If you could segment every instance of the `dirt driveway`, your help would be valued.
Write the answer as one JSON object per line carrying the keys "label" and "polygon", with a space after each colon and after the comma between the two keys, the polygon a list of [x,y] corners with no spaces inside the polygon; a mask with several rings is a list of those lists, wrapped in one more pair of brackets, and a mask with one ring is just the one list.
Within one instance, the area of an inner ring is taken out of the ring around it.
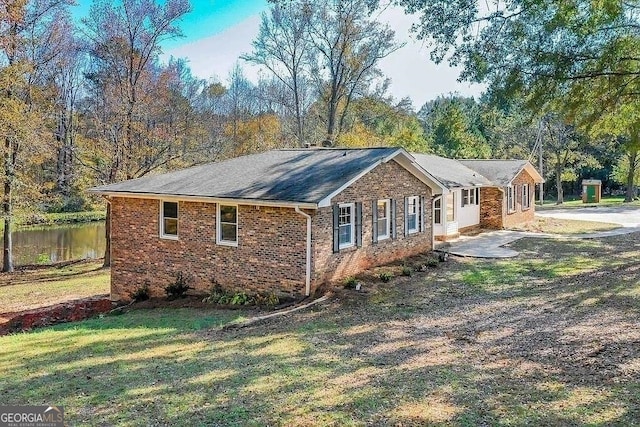
{"label": "dirt driveway", "polygon": [[613,223],[620,224],[626,227],[636,227],[640,226],[640,207],[636,206],[623,206],[621,207],[589,207],[583,208],[557,209],[541,211],[536,212],[536,216],[551,218],[568,219],[590,221]]}

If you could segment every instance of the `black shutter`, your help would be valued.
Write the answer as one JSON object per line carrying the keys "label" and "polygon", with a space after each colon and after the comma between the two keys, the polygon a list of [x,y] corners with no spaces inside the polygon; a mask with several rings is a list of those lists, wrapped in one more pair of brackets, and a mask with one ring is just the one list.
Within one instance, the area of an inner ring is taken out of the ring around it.
{"label": "black shutter", "polygon": [[339,233],[339,218],[340,210],[339,205],[334,205],[333,208],[333,252],[337,254],[340,250]]}
{"label": "black shutter", "polygon": [[372,203],[372,239],[373,243],[377,243],[378,241],[378,234],[377,219],[378,221],[377,212],[377,200],[373,200]]}
{"label": "black shutter", "polygon": [[356,244],[357,247],[362,247],[362,203],[358,201],[355,205],[356,209],[355,216],[356,216],[355,220]]}
{"label": "black shutter", "polygon": [[481,204],[479,202],[480,193],[480,190],[481,189],[477,188],[475,190],[476,195],[475,198],[475,204],[477,205]]}
{"label": "black shutter", "polygon": [[391,199],[391,235],[392,239],[396,239],[397,235],[396,218],[396,201],[395,199]]}
{"label": "black shutter", "polygon": [[420,221],[419,225],[420,229],[419,228],[420,233],[425,231],[425,198],[424,196],[420,196],[420,204],[419,208],[420,216]]}
{"label": "black shutter", "polygon": [[404,235],[408,237],[409,232],[408,223],[409,223],[408,219],[409,213],[408,211],[409,207],[409,198],[405,196],[404,201]]}

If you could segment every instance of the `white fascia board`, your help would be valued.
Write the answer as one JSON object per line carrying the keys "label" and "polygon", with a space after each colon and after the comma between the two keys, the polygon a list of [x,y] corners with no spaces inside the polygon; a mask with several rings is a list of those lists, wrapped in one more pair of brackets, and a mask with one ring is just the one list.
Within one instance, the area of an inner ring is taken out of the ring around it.
{"label": "white fascia board", "polygon": [[518,170],[518,171],[508,183],[507,186],[512,186],[513,180],[524,171],[526,170],[533,179],[535,184],[540,183],[544,183],[545,181],[544,179],[530,162],[527,162],[522,168]]}
{"label": "white fascia board", "polygon": [[174,195],[150,193],[115,192],[87,190],[94,194],[99,194],[104,196],[129,198],[148,199],[160,199],[168,201],[184,201],[210,203],[226,203],[251,206],[278,207],[294,208],[297,206],[304,209],[317,209],[318,205],[314,203],[283,201],[276,201],[252,199],[244,199],[226,198],[198,196],[180,195]]}

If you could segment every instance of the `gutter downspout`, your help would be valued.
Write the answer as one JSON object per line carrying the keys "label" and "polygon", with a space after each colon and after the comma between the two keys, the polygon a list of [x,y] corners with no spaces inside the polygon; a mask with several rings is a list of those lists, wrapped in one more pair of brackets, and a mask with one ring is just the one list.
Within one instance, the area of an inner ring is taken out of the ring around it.
{"label": "gutter downspout", "polygon": [[305,285],[306,283],[305,294],[306,296],[310,296],[311,286],[310,282],[311,280],[311,248],[312,228],[311,219],[312,219],[310,215],[300,210],[299,206],[295,206],[295,211],[306,218],[307,226],[306,256],[306,276]]}

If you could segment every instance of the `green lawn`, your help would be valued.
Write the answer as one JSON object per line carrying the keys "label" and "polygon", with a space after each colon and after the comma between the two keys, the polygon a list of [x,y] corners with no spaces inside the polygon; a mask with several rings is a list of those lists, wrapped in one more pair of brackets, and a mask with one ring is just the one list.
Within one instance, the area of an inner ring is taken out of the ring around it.
{"label": "green lawn", "polygon": [[34,267],[18,270],[13,273],[0,273],[0,314],[25,310],[51,305],[73,299],[83,298],[101,294],[108,294],[110,287],[110,274],[108,269],[102,269],[102,261],[84,261],[61,266]]}
{"label": "green lawn", "polygon": [[537,202],[536,206],[536,210],[564,209],[590,207],[599,207],[634,206],[640,206],[640,199],[629,203],[624,203],[624,196],[603,196],[600,203],[583,203],[581,198],[569,197],[565,198],[564,204],[557,205],[555,199],[545,199],[545,203],[541,207]]}
{"label": "green lawn", "polygon": [[0,395],[5,404],[63,404],[70,425],[177,426],[308,426],[539,425],[639,425],[640,415],[640,278],[638,274],[639,234],[596,240],[571,242],[529,239],[512,244],[523,254],[517,259],[497,261],[453,260],[409,277],[399,277],[400,266],[384,268],[396,276],[389,284],[378,281],[375,274],[365,275],[364,292],[340,290],[331,301],[303,311],[241,329],[220,329],[221,325],[256,312],[191,309],[136,309],[127,313],[0,338]]}

